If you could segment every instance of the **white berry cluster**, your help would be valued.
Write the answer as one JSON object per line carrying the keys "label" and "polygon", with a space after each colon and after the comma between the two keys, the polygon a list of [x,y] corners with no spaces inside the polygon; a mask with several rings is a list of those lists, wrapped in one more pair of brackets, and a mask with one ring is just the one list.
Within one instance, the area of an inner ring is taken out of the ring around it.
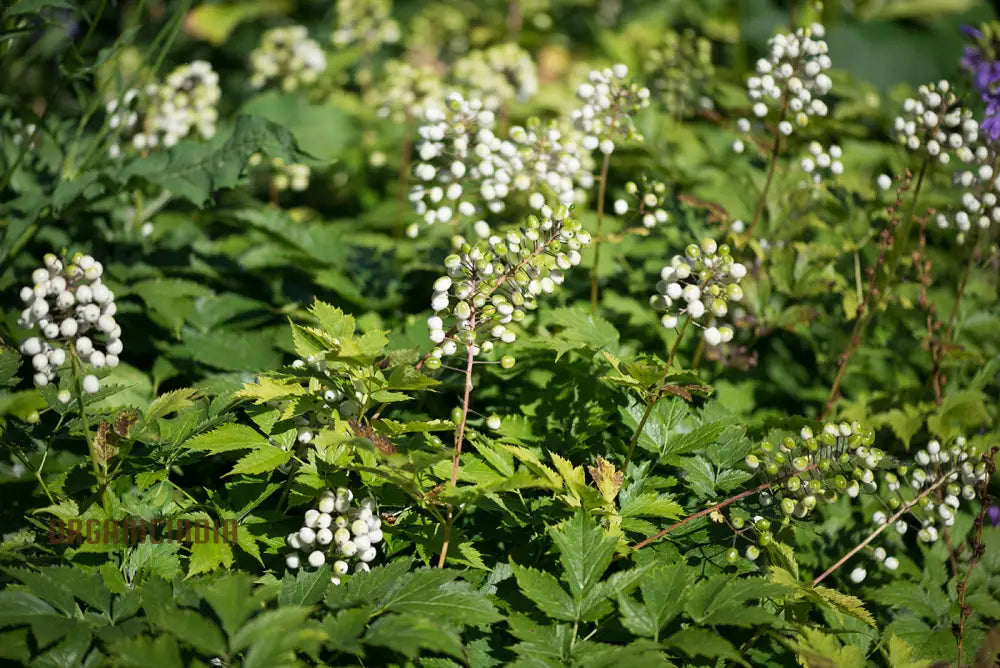
{"label": "white berry cluster", "polygon": [[654,94],[660,96],[667,111],[677,117],[687,116],[697,109],[712,109],[713,103],[708,94],[715,79],[715,70],[712,61],[712,47],[710,39],[697,35],[691,28],[680,32],[669,30],[665,31],[658,46],[644,53],[642,66],[644,76]]}
{"label": "white berry cluster", "polygon": [[510,130],[510,138],[517,148],[517,152],[510,158],[509,167],[514,176],[512,183],[514,190],[528,194],[527,202],[529,207],[545,216],[545,206],[552,207],[559,204],[570,205],[584,198],[584,192],[593,186],[593,158],[590,152],[583,148],[582,137],[576,129],[564,127],[555,120],[544,122],[533,116],[522,126],[513,126]]}
{"label": "white berry cluster", "polygon": [[894,120],[894,133],[897,141],[911,151],[920,151],[943,164],[948,164],[953,156],[966,164],[974,160],[973,147],[979,137],[979,127],[970,110],[961,106],[948,81],[942,80],[938,82],[920,86],[917,98],[907,98],[903,104],[903,113]]}
{"label": "white berry cluster", "polygon": [[[872,523],[877,526],[886,525],[890,515],[919,495],[921,491],[942,481],[946,482],[939,492],[923,496],[893,526],[895,533],[901,537],[915,527],[918,541],[934,544],[941,536],[941,529],[954,526],[957,513],[963,502],[973,501],[977,496],[977,486],[987,477],[987,465],[982,459],[979,448],[968,443],[965,437],[957,436],[949,448],[937,440],[930,440],[927,445],[915,453],[912,465],[899,466],[895,473],[886,473],[884,477],[887,498],[880,499],[884,509],[875,511],[871,516]],[[875,547],[870,555],[888,570],[893,571],[899,567],[898,559],[889,555],[884,547]],[[852,582],[864,581],[864,567],[858,567],[851,574]]]}
{"label": "white berry cluster", "polygon": [[404,60],[393,59],[386,64],[384,75],[379,78],[378,85],[371,88],[370,93],[371,106],[375,108],[378,117],[391,119],[400,123],[412,118],[423,118],[426,105],[431,101],[445,98],[443,83],[439,74],[430,66],[416,65]]}
{"label": "white berry cluster", "polygon": [[[494,132],[495,115],[477,99],[467,100],[458,93],[449,93],[444,106],[431,104],[426,107],[422,124],[418,130],[420,139],[416,149],[420,160],[413,170],[419,183],[412,188],[409,197],[416,211],[427,224],[446,223],[463,219],[467,220],[483,216],[484,208],[495,213],[504,210],[505,200],[512,188],[513,175],[508,163],[518,150],[512,142],[500,139]],[[476,227],[481,236],[489,235],[489,228],[484,221]]]}
{"label": "white berry cluster", "polygon": [[[809,427],[802,428],[799,440],[789,437],[775,443],[765,439],[745,460],[748,469],[761,471],[775,480],[769,489],[758,496],[760,508],[777,508],[782,522],[804,518],[816,508],[819,501],[834,503],[842,495],[858,500],[862,494],[873,496],[878,508],[870,515],[874,526],[884,525],[904,507],[907,511],[894,521],[893,530],[901,537],[916,523],[918,540],[933,543],[940,537],[939,526],[950,527],[962,502],[977,497],[976,486],[986,478],[987,467],[978,448],[960,436],[947,448],[935,439],[916,452],[911,463],[899,463],[874,445],[875,431],[858,423],[827,424],[816,436]],[[874,559],[890,571],[898,569],[899,561],[882,546],[869,550]],[[754,520],[762,545],[771,540],[770,522],[758,515]],[[868,574],[860,565],[849,574],[852,581],[860,584]],[[929,489],[941,491],[920,496]]]}
{"label": "white berry cluster", "polygon": [[453,67],[452,75],[457,85],[471,96],[481,100],[486,108],[496,110],[515,100],[522,102],[534,97],[538,88],[537,70],[531,55],[515,43],[506,43],[471,52],[456,62]]}
{"label": "white berry cluster", "polygon": [[[23,328],[38,328],[42,336],[28,338],[21,345],[21,353],[31,357],[35,386],[43,387],[54,381],[58,370],[74,351],[82,362],[97,369],[117,367],[123,347],[120,327],[114,319],[117,309],[112,292],[102,282],[103,266],[90,255],[75,254],[68,264],[50,252],[43,259],[44,266],[32,272],[32,284],[21,289],[20,296],[26,307],[17,322]],[[83,391],[93,394],[99,390],[99,382],[95,375],[87,375],[83,380]],[[98,344],[87,334],[105,336],[104,350],[98,350]]]}
{"label": "white berry cluster", "polygon": [[[355,573],[367,572],[378,554],[375,546],[383,540],[380,518],[376,514],[375,500],[370,497],[361,500],[359,506],[351,506],[354,496],[352,491],[342,487],[335,491],[327,490],[319,500],[317,506],[305,511],[303,528],[286,536],[286,545],[297,551],[286,556],[285,562],[288,570],[295,570],[306,565],[318,569],[328,562],[332,562],[333,584],[340,584],[340,576],[349,573],[353,561]],[[299,554],[306,554],[304,564]]]}
{"label": "white berry cluster", "polygon": [[669,329],[677,328],[679,316],[684,315],[703,328],[703,335],[707,344],[714,346],[731,341],[735,332],[728,326],[717,326],[718,322],[727,315],[730,302],[740,302],[743,297],[743,291],[739,284],[747,272],[746,266],[734,260],[727,245],[719,245],[712,239],[704,239],[700,245],[692,244],[687,247],[683,256],[677,254],[661,272],[661,280],[657,284],[657,293],[650,300],[652,307],[666,312],[661,319],[663,326]]}
{"label": "white berry cluster", "polygon": [[293,91],[314,84],[327,67],[326,56],[319,44],[308,36],[308,29],[304,26],[297,25],[270,29],[263,34],[260,45],[251,52],[250,59],[252,70],[250,85],[257,90],[272,82],[276,83],[285,91]]}
{"label": "white berry cluster", "polygon": [[826,150],[819,141],[812,141],[809,145],[809,155],[800,161],[800,167],[811,179],[814,184],[819,184],[822,180],[834,178],[842,174],[845,167],[840,160],[842,154],[841,146],[832,143]]}
{"label": "white berry cluster", "polygon": [[[353,382],[344,376],[334,377],[325,360],[318,356],[309,356],[306,360],[296,359],[291,363],[292,369],[303,369],[310,368],[331,379],[330,384],[325,384],[322,390],[322,402],[318,402],[316,408],[295,416],[294,423],[297,429],[297,442],[301,444],[309,444],[317,432],[334,422],[334,412],[343,420],[357,419],[361,412],[361,407],[369,398],[365,384],[360,381]],[[286,401],[274,406],[283,410],[290,408]]]}
{"label": "white berry cluster", "polygon": [[669,217],[663,206],[666,195],[666,186],[663,182],[650,180],[643,176],[639,184],[633,181],[626,182],[625,192],[634,201],[631,205],[627,199],[617,199],[614,203],[614,210],[617,215],[622,216],[632,212],[645,228],[651,229],[659,223],[665,223]]}
{"label": "white berry cluster", "polygon": [[528,227],[492,236],[474,246],[466,244],[456,253],[445,258],[446,274],[435,281],[431,306],[436,314],[428,319],[430,339],[436,346],[427,362],[429,368],[439,368],[442,358],[466,351],[475,356],[493,351],[494,341],[512,343],[517,335],[507,325],[523,321],[527,311],[536,308],[537,295],[552,293],[564,280],[563,271],[580,263],[581,257],[579,250],[591,241],[590,235],[569,215],[566,206],[559,206],[550,218],[528,217]]}
{"label": "white berry cluster", "polygon": [[[827,44],[824,39],[825,29],[821,24],[813,24],[807,28],[799,28],[793,33],[774,35],[769,42],[769,54],[756,62],[756,73],[747,79],[747,94],[753,116],[763,121],[769,118],[777,124],[776,128],[781,135],[788,136],[793,133],[795,126],[806,127],[811,116],[824,117],[828,112],[828,107],[821,97],[831,91],[832,81],[825,71],[832,67]],[[739,119],[738,127],[743,133],[750,130],[749,119]],[[743,151],[743,142],[738,140],[733,147],[738,153]]]}
{"label": "white berry cluster", "polygon": [[583,134],[583,147],[591,151],[598,149],[605,155],[612,154],[618,141],[642,141],[642,137],[637,131],[633,122],[633,114],[649,105],[650,92],[647,88],[626,80],[628,69],[625,64],[617,64],[610,68],[591,71],[586,82],[580,84],[577,90],[577,96],[583,104],[570,114],[574,124]]}
{"label": "white berry cluster", "polygon": [[935,218],[938,226],[945,229],[953,227],[958,230],[959,241],[963,242],[966,235],[974,226],[980,229],[987,229],[993,224],[1000,223],[1000,178],[995,167],[998,163],[997,150],[980,142],[973,151],[973,163],[967,167],[957,170],[953,176],[953,183],[961,192],[959,205],[946,212],[938,213]]}
{"label": "white berry cluster", "polygon": [[218,111],[216,106],[221,96],[217,74],[207,61],[194,61],[177,68],[170,73],[162,84],[151,84],[142,91],[130,90],[125,92],[120,101],[115,98],[107,103],[108,124],[116,133],[117,138],[108,150],[112,158],[123,155],[122,140],[127,141],[134,150],[143,151],[172,146],[195,131],[203,138],[209,139],[215,135]]}
{"label": "white berry cluster", "polygon": [[392,0],[338,0],[336,9],[337,19],[337,26],[331,37],[333,44],[338,47],[358,46],[367,51],[372,51],[386,43],[394,43],[399,40],[400,32],[398,23],[391,18]]}
{"label": "white berry cluster", "polygon": [[268,185],[278,192],[289,190],[298,192],[305,191],[309,186],[311,170],[308,165],[296,163],[287,163],[282,159],[278,157],[273,158],[266,162],[261,154],[255,153],[248,160],[250,167],[265,172]]}

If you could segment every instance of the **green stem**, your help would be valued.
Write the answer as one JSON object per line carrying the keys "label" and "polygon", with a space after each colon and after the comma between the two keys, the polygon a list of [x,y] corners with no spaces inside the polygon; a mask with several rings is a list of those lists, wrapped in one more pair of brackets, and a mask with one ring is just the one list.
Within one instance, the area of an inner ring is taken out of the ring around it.
{"label": "green stem", "polygon": [[654,390],[648,398],[644,412],[629,442],[628,451],[623,467],[626,469],[634,453],[635,448],[647,421],[655,405],[662,399],[663,395],[661,387],[665,380],[674,361],[687,328],[691,320],[690,316],[687,316],[670,351],[668,359]]}
{"label": "green stem", "polygon": [[603,159],[600,175],[597,205],[597,213],[596,228],[594,238],[594,263],[592,271],[591,290],[591,302],[592,310],[596,311],[598,305],[599,293],[598,276],[600,256],[600,250],[601,232],[610,158],[610,153],[605,153]]}
{"label": "green stem", "polygon": [[[838,370],[819,420],[826,420],[839,396],[839,388],[845,374],[848,363],[860,345],[863,332],[875,312],[874,303],[876,289],[883,287],[879,271],[882,265],[877,263],[867,299],[861,304],[862,312],[858,314],[846,348],[840,359]],[[929,164],[929,159],[925,159],[919,172],[906,222],[901,232],[894,237],[893,244],[886,263],[886,276],[884,288],[880,294],[884,295],[891,287],[894,278],[897,263],[904,249],[914,222],[914,215],[923,181]]]}
{"label": "green stem", "polygon": [[[453,459],[451,482],[452,488],[457,485],[460,463],[460,457],[466,429],[472,390],[472,374],[475,358],[471,347],[467,349],[467,362],[465,372],[465,384],[462,411],[462,417],[456,435],[455,453]],[[444,567],[449,547],[452,528],[455,518],[452,506],[449,504],[447,519],[444,529],[443,542],[438,564],[439,569]],[[474,312],[470,319],[470,326],[474,331],[476,324],[476,316]]]}
{"label": "green stem", "polygon": [[95,477],[106,515],[110,517],[111,512],[110,501],[108,494],[106,476],[102,473],[86,413],[86,406],[83,398],[82,371],[81,365],[74,346],[71,344],[70,349],[74,379],[74,386],[78,409],[93,468]]}
{"label": "green stem", "polygon": [[767,196],[775,173],[780,152],[781,140],[781,134],[778,128],[785,119],[788,107],[789,97],[786,93],[784,98],[778,121],[774,130],[774,142],[770,156],[770,161],[764,185],[757,202],[752,220],[745,232],[745,238],[749,241],[763,214]]}

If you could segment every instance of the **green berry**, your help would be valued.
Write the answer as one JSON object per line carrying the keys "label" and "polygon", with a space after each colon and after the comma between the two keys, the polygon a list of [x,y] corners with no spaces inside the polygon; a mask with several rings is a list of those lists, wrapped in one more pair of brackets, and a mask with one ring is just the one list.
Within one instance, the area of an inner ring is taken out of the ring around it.
{"label": "green berry", "polygon": [[429,370],[434,370],[440,369],[442,363],[440,359],[433,357],[431,357],[426,360],[425,365]]}
{"label": "green berry", "polygon": [[455,407],[451,413],[451,421],[457,425],[461,423],[463,415],[462,407]]}
{"label": "green berry", "polygon": [[501,359],[501,364],[502,368],[507,369],[512,368],[515,364],[515,358],[510,355],[504,355]]}
{"label": "green berry", "polygon": [[790,498],[784,497],[781,502],[782,511],[787,515],[791,515],[795,511],[796,505],[796,501]]}
{"label": "green berry", "polygon": [[745,553],[745,557],[750,561],[754,561],[760,556],[760,552],[759,548],[753,545],[751,545],[746,548]]}
{"label": "green berry", "polygon": [[739,552],[734,546],[725,551],[725,558],[727,562],[731,564],[736,562],[739,557]]}

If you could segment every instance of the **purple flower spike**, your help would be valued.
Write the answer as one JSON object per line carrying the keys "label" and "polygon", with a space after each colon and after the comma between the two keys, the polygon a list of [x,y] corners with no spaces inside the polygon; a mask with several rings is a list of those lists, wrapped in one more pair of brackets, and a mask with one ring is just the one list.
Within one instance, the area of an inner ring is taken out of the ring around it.
{"label": "purple flower spike", "polygon": [[982,32],[976,28],[968,25],[962,25],[960,29],[965,34],[971,37],[976,40],[982,39]]}
{"label": "purple flower spike", "polygon": [[1000,506],[992,505],[987,510],[987,516],[993,525],[994,526],[1000,526]]}

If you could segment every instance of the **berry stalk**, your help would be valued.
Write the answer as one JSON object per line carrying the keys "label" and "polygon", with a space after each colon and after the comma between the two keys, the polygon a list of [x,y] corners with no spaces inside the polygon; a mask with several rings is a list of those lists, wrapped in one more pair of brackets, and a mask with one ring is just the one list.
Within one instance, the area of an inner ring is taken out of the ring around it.
{"label": "berry stalk", "polygon": [[890,526],[894,525],[901,517],[919,503],[921,499],[945,484],[950,479],[947,473],[910,501],[905,504],[895,513],[870,534],[863,541],[853,548],[829,568],[813,580],[812,584],[813,588],[838,569],[869,544]]}
{"label": "berry stalk", "polygon": [[608,173],[610,158],[610,153],[605,153],[603,157],[602,166],[599,181],[599,186],[597,202],[597,219],[594,240],[594,264],[592,269],[591,284],[591,302],[592,310],[596,310],[598,305],[599,295],[598,274],[599,268],[601,232],[602,225]]}

